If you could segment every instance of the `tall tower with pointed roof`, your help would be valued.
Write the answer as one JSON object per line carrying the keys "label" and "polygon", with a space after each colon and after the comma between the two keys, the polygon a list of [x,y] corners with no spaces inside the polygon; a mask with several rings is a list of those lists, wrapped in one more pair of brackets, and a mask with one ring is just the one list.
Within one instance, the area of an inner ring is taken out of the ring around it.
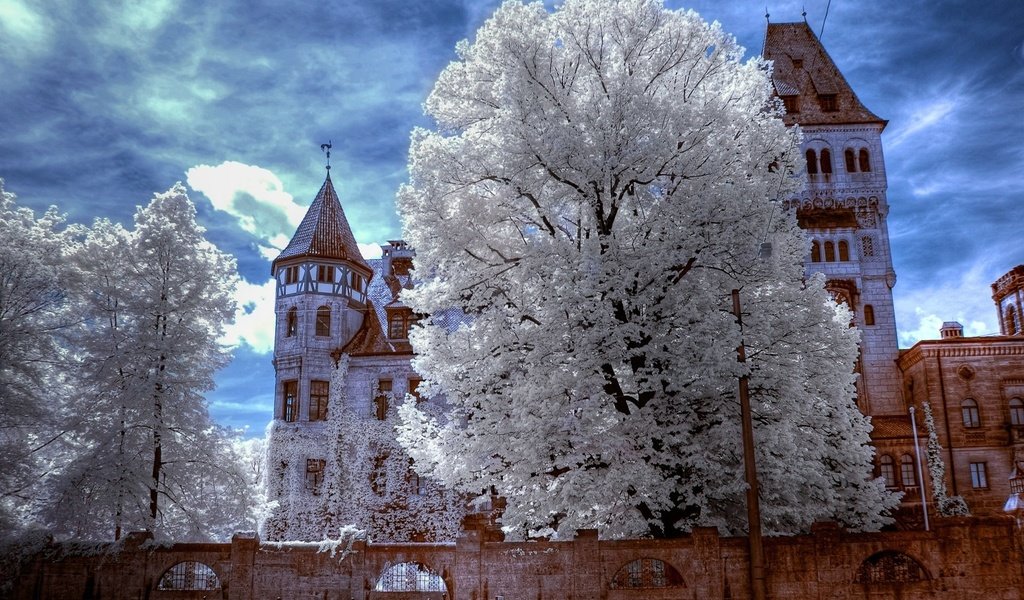
{"label": "tall tower with pointed roof", "polygon": [[275,409],[269,434],[266,491],[276,507],[263,525],[263,537],[272,540],[317,540],[340,535],[348,524],[357,526],[378,541],[453,540],[462,512],[462,498],[417,475],[396,439],[397,407],[410,394],[415,398],[419,378],[411,367],[412,350],[407,334],[416,317],[398,298],[401,291],[412,286],[413,250],[399,239],[382,246],[382,259],[367,260],[362,257],[329,174],[291,240],[270,267],[276,282]]}
{"label": "tall tower with pointed roof", "polygon": [[796,212],[799,223],[812,241],[806,264],[808,272],[821,272],[827,277],[829,290],[852,309],[855,323],[861,331],[861,359],[859,364],[858,403],[866,414],[892,414],[905,412],[895,360],[898,354],[892,291],[896,278],[892,264],[887,223],[887,183],[880,136],[887,122],[869,111],[859,99],[806,22],[768,24],[762,55],[775,63],[772,78],[776,93],[784,101],[787,125],[799,125],[803,133],[803,149],[806,162],[806,184],[800,194],[786,202]]}

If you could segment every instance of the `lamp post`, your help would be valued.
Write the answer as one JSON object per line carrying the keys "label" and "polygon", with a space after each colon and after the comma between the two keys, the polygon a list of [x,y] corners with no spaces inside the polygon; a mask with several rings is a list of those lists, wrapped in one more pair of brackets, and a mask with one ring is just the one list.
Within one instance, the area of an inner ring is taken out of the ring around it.
{"label": "lamp post", "polygon": [[[748,377],[745,373],[739,379],[739,395],[741,411],[743,451],[746,482],[748,486],[747,495],[748,535],[750,559],[750,575],[752,596],[753,600],[767,600],[767,593],[765,575],[765,561],[760,518],[758,481],[755,461],[752,422],[748,385]],[[739,289],[732,289],[733,312],[740,328],[741,340],[737,350],[739,363],[746,363],[745,346],[742,337],[742,316],[740,306]]]}
{"label": "lamp post", "polygon": [[915,408],[911,405],[909,412],[911,420],[917,473],[918,473],[919,487],[923,511],[924,523],[924,528],[926,532],[930,529],[927,505],[925,496],[923,471],[917,432],[915,414]]}

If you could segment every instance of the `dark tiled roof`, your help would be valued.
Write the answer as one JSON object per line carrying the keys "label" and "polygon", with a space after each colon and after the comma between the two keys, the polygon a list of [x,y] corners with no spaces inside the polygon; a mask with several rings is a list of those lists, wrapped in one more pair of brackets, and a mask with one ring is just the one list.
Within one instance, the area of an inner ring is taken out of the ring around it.
{"label": "dark tiled roof", "polygon": [[[799,112],[786,115],[784,119],[787,125],[799,124],[804,125],[863,123],[887,123],[870,111],[861,103],[807,23],[771,23],[767,27],[762,55],[774,62],[773,81],[777,93],[781,96],[798,96]],[[819,95],[835,95],[838,110],[824,111],[819,101]]]}
{"label": "dark tiled roof", "polygon": [[[891,439],[912,438],[912,429],[909,416],[901,415],[886,416],[876,415],[871,417],[871,422],[873,429],[870,435],[872,439]],[[918,424],[919,436],[927,435],[922,425],[923,416],[919,415]]]}
{"label": "dark tiled roof", "polygon": [[392,340],[387,337],[387,316],[385,307],[396,301],[399,288],[392,290],[394,276],[385,276],[385,261],[381,259],[370,259],[366,264],[373,270],[373,275],[368,284],[367,295],[367,315],[361,328],[352,339],[342,350],[352,356],[403,353],[412,353],[411,346],[408,341]]}
{"label": "dark tiled roof", "polygon": [[329,173],[327,178],[296,231],[289,244],[275,260],[272,266],[272,273],[276,268],[276,262],[289,258],[304,256],[346,260],[369,271],[370,269],[360,252],[331,180]]}

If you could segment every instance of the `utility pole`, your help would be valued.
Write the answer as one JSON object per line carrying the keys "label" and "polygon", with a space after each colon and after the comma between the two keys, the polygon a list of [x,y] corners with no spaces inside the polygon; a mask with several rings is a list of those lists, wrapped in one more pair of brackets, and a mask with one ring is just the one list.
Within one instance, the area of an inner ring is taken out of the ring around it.
{"label": "utility pole", "polygon": [[[749,552],[750,556],[750,581],[753,600],[767,600],[767,592],[765,574],[765,561],[761,527],[758,484],[754,450],[754,443],[748,385],[748,377],[745,373],[739,379],[739,395],[741,410],[743,451],[746,483],[748,483],[747,498]],[[737,350],[739,363],[746,363],[745,346],[742,337],[742,316],[738,289],[732,289],[733,312],[741,331],[741,340]]]}

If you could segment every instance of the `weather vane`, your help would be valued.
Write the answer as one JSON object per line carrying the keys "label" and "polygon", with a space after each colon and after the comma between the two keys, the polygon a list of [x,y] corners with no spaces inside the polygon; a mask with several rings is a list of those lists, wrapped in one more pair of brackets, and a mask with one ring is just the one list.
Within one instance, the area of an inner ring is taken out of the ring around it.
{"label": "weather vane", "polygon": [[807,14],[805,6],[802,6],[802,14],[805,24],[807,21]]}
{"label": "weather vane", "polygon": [[326,152],[327,163],[326,168],[328,171],[331,169],[330,162],[330,151],[332,147],[331,139],[329,142],[320,145],[322,152]]}
{"label": "weather vane", "polygon": [[767,4],[766,6],[766,10],[765,15],[766,21],[770,23],[770,13],[769,15]]}

